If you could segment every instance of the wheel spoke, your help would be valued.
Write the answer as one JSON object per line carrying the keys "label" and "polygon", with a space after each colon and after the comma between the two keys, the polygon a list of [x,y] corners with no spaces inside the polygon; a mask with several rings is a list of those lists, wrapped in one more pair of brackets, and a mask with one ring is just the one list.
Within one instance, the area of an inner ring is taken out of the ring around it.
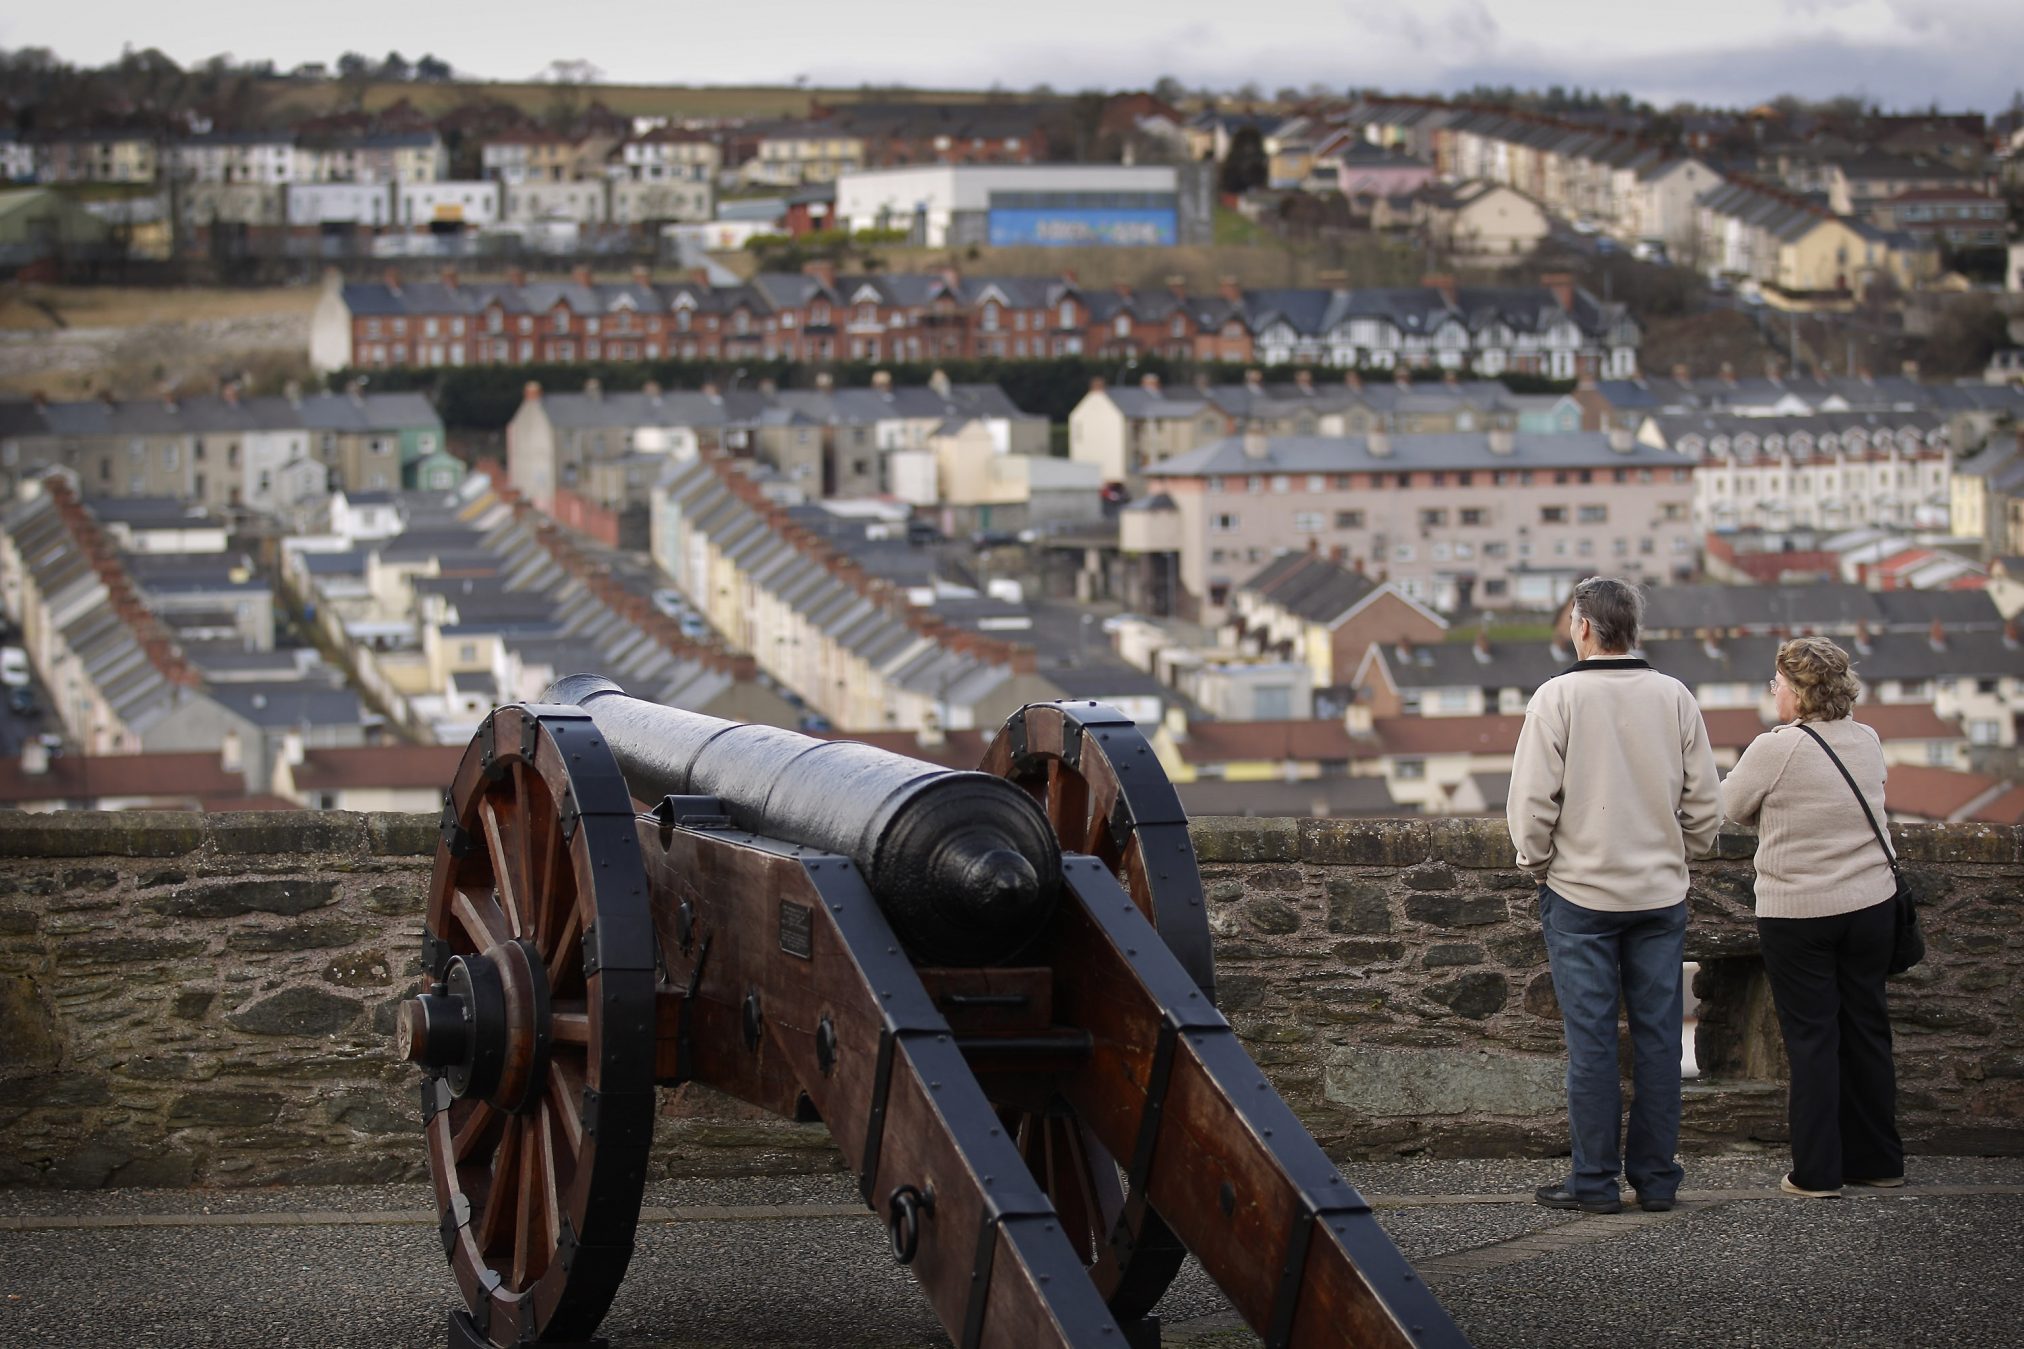
{"label": "wheel spoke", "polygon": [[517,1207],[517,1193],[523,1140],[521,1122],[518,1117],[507,1117],[505,1134],[492,1169],[492,1182],[474,1234],[479,1251],[488,1256],[499,1253],[503,1242],[511,1238]]}
{"label": "wheel spoke", "polygon": [[[537,949],[550,959],[558,929],[574,906],[573,876],[567,868],[568,847],[548,817],[553,814],[553,802],[548,802],[541,814],[542,826],[536,830],[533,815],[529,815],[529,828],[534,842],[530,892],[534,908],[533,935]],[[540,782],[536,777],[530,787]]]}
{"label": "wheel spoke", "polygon": [[551,1004],[551,1043],[556,1044],[571,1044],[588,1045],[590,1032],[589,1017],[581,1002],[570,1002],[559,1006]]}
{"label": "wheel spoke", "polygon": [[551,1224],[548,1217],[546,1197],[550,1189],[548,1165],[552,1158],[543,1157],[544,1132],[542,1114],[538,1113],[517,1120],[522,1138],[516,1204],[516,1217],[511,1271],[513,1288],[525,1290],[545,1269],[550,1248],[548,1234]]}
{"label": "wheel spoke", "polygon": [[584,1073],[580,1064],[572,1058],[556,1053],[551,1058],[547,1088],[547,1098],[554,1111],[555,1119],[562,1131],[564,1144],[573,1158],[581,1153],[584,1137],[580,1106],[584,1082]]}
{"label": "wheel spoke", "polygon": [[463,929],[476,951],[482,952],[511,938],[505,920],[496,901],[488,894],[475,894],[458,888],[451,902],[452,915]]}
{"label": "wheel spoke", "polygon": [[510,841],[512,830],[510,823],[503,821],[496,803],[488,796],[480,802],[480,819],[492,865],[494,881],[509,937],[522,936],[521,908],[516,893],[515,863]]}
{"label": "wheel spoke", "polygon": [[1049,776],[1047,814],[1065,851],[1087,851],[1087,842],[1090,829],[1088,785],[1082,775],[1058,759],[1050,759],[1048,765]]}
{"label": "wheel spoke", "polygon": [[453,1139],[452,1156],[456,1165],[464,1165],[473,1161],[486,1145],[505,1116],[485,1100],[474,1101],[468,1113],[458,1126]]}
{"label": "wheel spoke", "polygon": [[585,986],[581,960],[562,958],[580,938],[582,931],[581,905],[572,901],[564,921],[555,935],[554,947],[541,951],[542,960],[549,972],[552,1000],[567,994],[581,995]]}

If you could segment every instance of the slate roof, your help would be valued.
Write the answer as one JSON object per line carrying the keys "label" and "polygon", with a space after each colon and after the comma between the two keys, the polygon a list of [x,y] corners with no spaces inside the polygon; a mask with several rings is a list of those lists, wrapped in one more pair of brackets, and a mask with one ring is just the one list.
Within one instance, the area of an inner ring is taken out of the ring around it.
{"label": "slate roof", "polygon": [[1613,449],[1608,434],[1599,432],[1545,433],[1516,432],[1511,454],[1492,453],[1488,436],[1478,433],[1391,434],[1389,454],[1371,454],[1369,437],[1266,437],[1262,458],[1249,457],[1244,436],[1223,438],[1144,469],[1148,479],[1281,473],[1324,473],[1425,470],[1478,470],[1601,467],[1685,467],[1691,462],[1674,453],[1638,443],[1623,451]]}

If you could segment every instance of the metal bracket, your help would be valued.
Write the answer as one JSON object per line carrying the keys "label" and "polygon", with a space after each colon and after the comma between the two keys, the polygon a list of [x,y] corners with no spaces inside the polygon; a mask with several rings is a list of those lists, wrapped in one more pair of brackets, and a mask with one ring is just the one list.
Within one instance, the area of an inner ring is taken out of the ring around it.
{"label": "metal bracket", "polygon": [[452,952],[448,942],[425,926],[423,936],[422,962],[424,970],[431,980],[439,982],[445,975]]}
{"label": "metal bracket", "polygon": [[473,837],[461,824],[457,817],[453,798],[446,793],[440,827],[441,841],[453,857],[462,858],[470,855],[474,847]]}
{"label": "metal bracket", "polygon": [[1170,1086],[1179,1028],[1172,1014],[1161,1019],[1146,1086],[1146,1095],[1132,1157],[1126,1171],[1127,1194],[1125,1207],[1114,1229],[1112,1240],[1128,1248],[1133,1244],[1132,1234],[1141,1226],[1148,1203],[1147,1193],[1150,1171],[1163,1116],[1165,1098]]}
{"label": "metal bracket", "polygon": [[1317,1214],[1308,1196],[1302,1194],[1293,1219],[1270,1322],[1262,1340],[1271,1349],[1281,1349],[1291,1343],[1292,1323],[1298,1300]]}
{"label": "metal bracket", "polygon": [[654,807],[652,814],[663,831],[677,827],[693,829],[728,829],[733,825],[720,797],[705,795],[680,795],[670,794]]}
{"label": "metal bracket", "polygon": [[860,1175],[860,1195],[866,1203],[870,1204],[877,1175],[895,1048],[895,1034],[889,1027],[881,1029],[872,1085]]}
{"label": "metal bracket", "polygon": [[600,947],[597,938],[597,925],[594,918],[585,928],[579,939],[582,952],[582,960],[583,972],[586,980],[596,975],[602,967]]}

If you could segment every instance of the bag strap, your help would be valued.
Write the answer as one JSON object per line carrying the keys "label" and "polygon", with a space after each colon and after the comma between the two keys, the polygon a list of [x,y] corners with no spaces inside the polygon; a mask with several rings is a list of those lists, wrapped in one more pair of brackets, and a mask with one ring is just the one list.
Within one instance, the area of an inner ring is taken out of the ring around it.
{"label": "bag strap", "polygon": [[1884,837],[1873,812],[1865,797],[1840,759],[1820,735],[1804,722],[1797,722],[1797,728],[1813,739],[1829,757],[1860,804],[1879,846],[1883,849],[1894,875],[1898,873],[1898,861]]}

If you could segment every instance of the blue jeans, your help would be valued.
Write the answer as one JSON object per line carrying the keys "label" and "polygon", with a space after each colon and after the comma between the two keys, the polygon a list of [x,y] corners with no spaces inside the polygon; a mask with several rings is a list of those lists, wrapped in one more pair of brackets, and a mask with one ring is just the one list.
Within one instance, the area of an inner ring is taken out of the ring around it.
{"label": "blue jeans", "polygon": [[[1575,905],[1541,885],[1539,892],[1541,919],[1556,994],[1562,1009],[1569,1059],[1567,1086],[1571,1141],[1570,1191],[1583,1200],[1617,1199],[1620,1168],[1642,1199],[1672,1199],[1684,1174],[1675,1158],[1680,1130],[1682,1034],[1682,971],[1687,913],[1685,900],[1667,908],[1629,912],[1602,911]],[[1626,1134],[1623,1129],[1617,1028],[1620,997],[1628,1016],[1632,1043],[1634,1095]]]}

